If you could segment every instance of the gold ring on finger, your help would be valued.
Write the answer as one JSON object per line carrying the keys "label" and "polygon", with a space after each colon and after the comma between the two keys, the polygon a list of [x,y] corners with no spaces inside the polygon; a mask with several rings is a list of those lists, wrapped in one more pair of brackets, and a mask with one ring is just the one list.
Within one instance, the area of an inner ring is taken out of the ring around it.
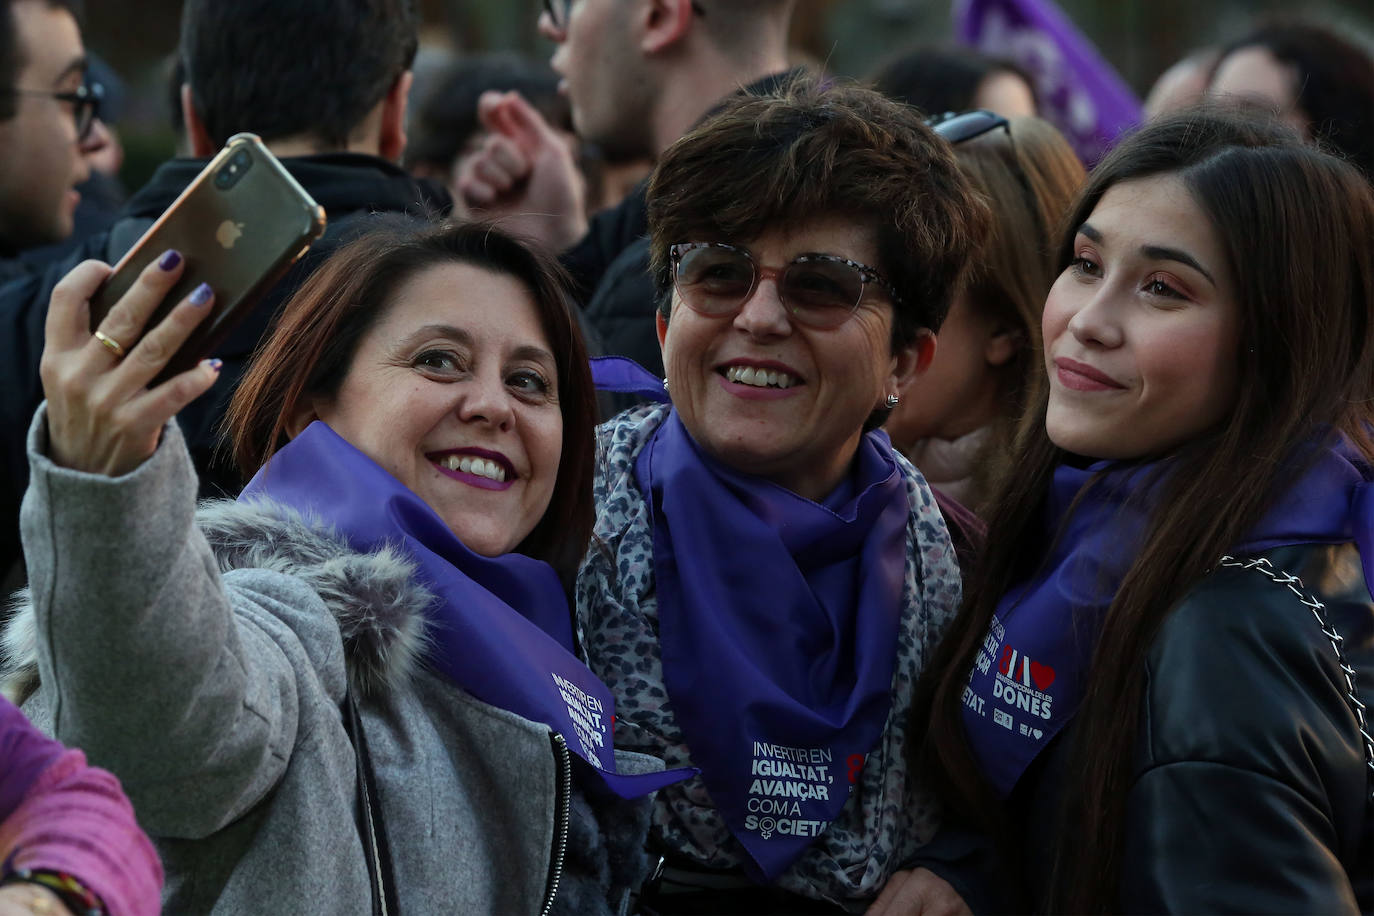
{"label": "gold ring on finger", "polygon": [[116,340],[102,331],[98,330],[94,332],[94,338],[98,341],[118,358],[122,359],[126,354],[125,348]]}

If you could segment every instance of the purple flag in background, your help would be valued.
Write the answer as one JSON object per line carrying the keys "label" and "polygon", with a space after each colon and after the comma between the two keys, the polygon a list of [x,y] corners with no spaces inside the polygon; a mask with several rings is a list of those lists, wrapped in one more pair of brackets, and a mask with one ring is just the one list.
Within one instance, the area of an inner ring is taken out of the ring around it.
{"label": "purple flag in background", "polygon": [[1043,116],[1063,132],[1085,163],[1091,166],[1107,152],[1121,134],[1140,124],[1144,117],[1140,101],[1113,68],[1052,0],[954,0],[953,16],[958,40],[989,54],[1014,61],[1033,77]]}

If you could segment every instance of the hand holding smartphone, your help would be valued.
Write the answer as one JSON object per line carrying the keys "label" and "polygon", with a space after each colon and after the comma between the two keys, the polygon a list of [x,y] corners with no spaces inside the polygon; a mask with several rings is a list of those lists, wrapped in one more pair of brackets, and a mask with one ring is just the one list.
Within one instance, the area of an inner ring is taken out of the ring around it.
{"label": "hand holding smartphone", "polygon": [[[151,383],[151,387],[191,367],[212,354],[214,349],[324,231],[326,214],[253,133],[242,133],[235,135],[114,267],[108,279],[90,300],[90,326],[93,334],[112,306],[130,289],[145,268],[169,249],[177,249],[186,261],[181,277],[145,325],[145,330],[157,326],[175,304],[203,282],[216,294],[211,311]],[[137,341],[120,341],[126,351]]]}

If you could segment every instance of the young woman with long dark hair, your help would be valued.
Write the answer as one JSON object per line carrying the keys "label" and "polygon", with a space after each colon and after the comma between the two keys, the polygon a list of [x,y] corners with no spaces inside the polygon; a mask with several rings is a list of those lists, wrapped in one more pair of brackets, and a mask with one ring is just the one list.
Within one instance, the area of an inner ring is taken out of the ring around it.
{"label": "young woman with long dark hair", "polygon": [[1374,419],[1374,196],[1354,168],[1307,147],[1280,126],[1197,110],[1153,123],[1126,141],[1095,169],[1071,214],[1043,323],[1049,389],[1017,447],[1016,473],[991,502],[990,541],[914,715],[925,735],[920,754],[959,819],[993,830],[1025,896],[1017,905],[1055,912],[1149,911],[1342,912],[1374,907],[1371,744],[1365,711],[1374,681],[1374,607],[1367,578],[1374,572],[1371,424]]}

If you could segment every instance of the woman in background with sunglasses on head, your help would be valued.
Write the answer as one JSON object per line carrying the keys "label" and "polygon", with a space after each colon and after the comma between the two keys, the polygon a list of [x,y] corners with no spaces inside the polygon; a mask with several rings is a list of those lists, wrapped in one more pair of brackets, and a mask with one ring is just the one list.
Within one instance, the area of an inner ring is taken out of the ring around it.
{"label": "woman in background with sunglasses on head", "polygon": [[594,543],[579,574],[577,597],[589,664],[617,696],[616,745],[700,768],[701,776],[658,793],[650,846],[667,860],[663,881],[644,901],[655,912],[844,912],[871,902],[896,870],[916,866],[938,818],[935,803],[909,780],[902,752],[913,684],[959,600],[961,581],[945,525],[924,481],[878,430],[906,381],[929,363],[938,326],[988,218],[947,148],[910,109],[869,91],[800,81],[775,96],[741,97],[671,147],[661,160],[647,190],[651,248],[662,295],[657,320],[671,403],[631,409],[600,428],[595,490],[598,511]]}
{"label": "woman in background with sunglasses on head", "polygon": [[1018,472],[994,497],[989,540],[959,618],[942,643],[913,719],[929,771],[955,813],[1000,835],[1006,860],[1000,883],[1027,891],[1013,912],[1350,913],[1374,908],[1374,750],[1366,708],[1374,694],[1374,467],[1374,251],[1374,194],[1353,167],[1303,145],[1283,127],[1231,115],[1193,111],[1152,122],[1098,163],[1071,212],[1042,324],[1049,385],[1013,455]]}
{"label": "woman in background with sunglasses on head", "polygon": [[1005,467],[1017,422],[1042,389],[1046,378],[1040,355],[1040,314],[1056,272],[1052,236],[1084,178],[1084,169],[1064,137],[1050,123],[1034,117],[1007,119],[980,109],[935,122],[934,130],[952,144],[961,169],[986,201],[993,216],[990,236],[974,255],[967,284],[954,301],[940,330],[938,351],[929,372],[909,379],[885,427],[895,447],[905,453],[939,493],[982,515],[989,487]]}

